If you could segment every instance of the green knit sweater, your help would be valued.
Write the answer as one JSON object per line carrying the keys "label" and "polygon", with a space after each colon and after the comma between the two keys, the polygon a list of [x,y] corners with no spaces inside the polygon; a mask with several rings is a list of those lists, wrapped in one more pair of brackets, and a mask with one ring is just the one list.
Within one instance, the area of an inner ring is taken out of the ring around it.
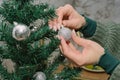
{"label": "green knit sweater", "polygon": [[117,24],[113,22],[105,22],[107,23],[103,22],[105,23],[100,22],[96,22],[88,18],[86,18],[87,24],[87,26],[85,26],[81,29],[80,30],[84,35],[84,37],[92,40],[98,43],[103,47],[109,51],[113,55],[118,59],[120,60],[120,24]]}
{"label": "green knit sweater", "polygon": [[111,53],[118,59],[120,60],[120,24],[116,24],[112,22],[105,23],[97,22],[97,25],[96,30],[92,37],[90,37],[90,39],[95,41],[99,43],[99,44],[105,48]]}
{"label": "green knit sweater", "polygon": [[[119,60],[117,59],[120,59],[119,56],[120,58],[119,50],[120,40],[119,42],[120,38],[120,32],[118,32],[120,28],[120,24],[110,23],[105,23],[103,24],[99,22],[96,22],[86,17],[85,18],[87,23],[86,26],[85,26],[81,29],[80,30],[83,34],[85,38],[88,38],[95,41],[105,48],[106,49],[108,49],[104,52],[106,53],[101,57],[99,62],[98,65],[104,68],[107,73],[110,74],[111,74],[110,80],[118,80],[120,75],[119,73],[120,73],[119,71],[116,71],[120,69]],[[111,53],[115,56],[113,56],[109,53]],[[117,73],[117,77],[116,75]]]}

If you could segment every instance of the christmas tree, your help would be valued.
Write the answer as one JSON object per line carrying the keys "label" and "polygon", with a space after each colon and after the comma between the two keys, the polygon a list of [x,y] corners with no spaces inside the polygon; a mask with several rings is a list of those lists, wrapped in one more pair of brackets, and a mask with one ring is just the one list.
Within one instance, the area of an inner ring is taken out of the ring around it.
{"label": "christmas tree", "polygon": [[[49,30],[49,26],[48,21],[53,19],[56,17],[55,10],[53,7],[49,7],[49,6],[47,3],[33,4],[33,0],[4,0],[0,8],[0,15],[1,19],[0,26],[0,39],[1,43],[0,48],[0,57],[1,61],[0,70],[0,75],[1,79],[6,80],[54,80],[61,79],[68,80],[74,75],[76,75],[77,71],[76,69],[64,68],[62,72],[61,70],[61,73],[57,74],[57,76],[52,74],[56,68],[64,59],[64,57],[62,56],[57,57],[57,59],[53,61],[55,63],[48,63],[48,59],[53,52],[57,49],[60,42],[60,40],[59,40],[55,37],[58,33],[56,30],[56,32],[50,29]],[[65,75],[66,73],[66,77]]]}

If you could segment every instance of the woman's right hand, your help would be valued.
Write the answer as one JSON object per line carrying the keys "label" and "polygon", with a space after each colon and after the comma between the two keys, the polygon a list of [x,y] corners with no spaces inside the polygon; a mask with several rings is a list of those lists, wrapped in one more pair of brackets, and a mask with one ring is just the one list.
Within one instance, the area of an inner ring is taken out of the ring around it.
{"label": "woman's right hand", "polygon": [[56,30],[60,28],[60,25],[62,25],[66,27],[68,27],[74,29],[78,29],[85,25],[86,23],[85,18],[78,13],[71,5],[68,4],[62,7],[59,7],[56,11],[56,13],[58,17],[54,19],[54,20],[49,22],[50,28],[54,28],[52,29]]}

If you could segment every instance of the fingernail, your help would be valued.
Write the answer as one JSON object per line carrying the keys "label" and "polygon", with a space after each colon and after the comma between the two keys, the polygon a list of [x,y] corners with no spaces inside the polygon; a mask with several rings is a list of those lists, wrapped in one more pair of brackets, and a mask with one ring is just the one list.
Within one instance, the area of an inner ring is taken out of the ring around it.
{"label": "fingernail", "polygon": [[59,31],[60,29],[60,24],[58,22],[57,27]]}
{"label": "fingernail", "polygon": [[53,30],[56,31],[57,31],[57,30],[56,26],[53,26]]}
{"label": "fingernail", "polygon": [[60,40],[60,36],[59,35],[55,36]]}
{"label": "fingernail", "polygon": [[60,28],[63,28],[65,26],[61,25]]}
{"label": "fingernail", "polygon": [[66,22],[64,21],[62,22],[64,26],[67,26]]}
{"label": "fingernail", "polygon": [[76,33],[74,29],[73,28],[72,33],[75,37],[76,35]]}
{"label": "fingernail", "polygon": [[52,29],[52,27],[53,26],[49,25],[49,29]]}
{"label": "fingernail", "polygon": [[59,39],[62,40],[63,39],[62,36],[59,35]]}

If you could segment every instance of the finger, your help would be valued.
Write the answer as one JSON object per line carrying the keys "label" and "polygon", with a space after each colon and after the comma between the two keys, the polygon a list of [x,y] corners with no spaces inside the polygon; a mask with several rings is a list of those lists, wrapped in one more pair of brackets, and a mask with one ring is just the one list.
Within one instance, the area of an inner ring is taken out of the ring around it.
{"label": "finger", "polygon": [[68,58],[66,58],[66,62],[68,63],[67,66],[69,66],[71,68],[79,67],[76,63]]}
{"label": "finger", "polygon": [[[67,27],[69,27],[73,29],[77,29],[80,28],[82,23],[81,24],[80,19],[78,19],[74,18],[76,19],[63,20],[63,25]],[[79,23],[79,24],[78,25],[78,23]]]}
{"label": "finger", "polygon": [[52,21],[52,26],[53,30],[57,31],[58,27],[58,22],[56,18]]}
{"label": "finger", "polygon": [[58,23],[54,22],[53,30],[56,31],[57,31],[57,24]]}
{"label": "finger", "polygon": [[[76,51],[75,47],[72,45],[73,44],[69,42],[69,43],[66,42],[67,45],[74,51]],[[63,52],[62,46],[60,44],[59,47],[62,52]],[[60,38],[60,36],[56,36],[58,37],[59,40]]]}
{"label": "finger", "polygon": [[56,13],[58,17],[58,22],[61,26],[62,25],[62,21],[63,17],[64,16],[62,11],[61,11],[63,7],[61,7],[57,9],[56,12]]}
{"label": "finger", "polygon": [[52,29],[54,24],[53,25],[53,21],[49,21],[48,24],[50,29]]}
{"label": "finger", "polygon": [[59,45],[59,48],[62,53],[63,53],[63,50],[61,45]]}
{"label": "finger", "polygon": [[75,61],[73,62],[78,61],[79,58],[81,54],[79,54],[81,53],[76,51],[74,52],[75,51],[71,49],[70,46],[69,47],[62,36],[61,38],[61,46],[63,53],[63,55],[70,59],[71,60]]}
{"label": "finger", "polygon": [[74,44],[70,43],[68,44],[71,49],[75,52],[78,50],[72,45]]}
{"label": "finger", "polygon": [[88,40],[81,38],[77,36],[74,30],[72,32],[72,38],[74,42],[80,46],[81,46],[85,47],[87,44],[88,42],[89,44]]}
{"label": "finger", "polygon": [[59,30],[60,30],[62,26],[57,22],[56,26],[58,31]]}
{"label": "finger", "polygon": [[[62,36],[60,36],[61,40],[61,48],[62,50],[64,55],[71,58],[74,56],[75,57],[76,56],[74,51],[76,51],[75,48],[74,49],[72,45],[68,43],[68,45]],[[72,57],[72,55],[73,55],[73,56]]]}
{"label": "finger", "polygon": [[63,51],[63,53],[67,53],[68,50],[69,52],[69,47],[66,42],[62,36],[59,36],[59,37],[61,41],[61,47]]}
{"label": "finger", "polygon": [[58,17],[58,21],[62,26],[62,21],[64,16],[70,16],[71,12],[72,12],[71,8],[73,8],[69,5],[65,5],[64,7],[61,7],[56,10]]}
{"label": "finger", "polygon": [[51,20],[50,19],[48,23],[50,28],[51,30],[52,28],[55,29],[57,25],[57,19],[55,18]]}
{"label": "finger", "polygon": [[74,28],[75,24],[74,22],[76,21],[72,19],[70,20],[63,20],[63,25],[70,28]]}
{"label": "finger", "polygon": [[61,13],[59,13],[58,16],[58,22],[61,26],[62,24],[63,14]]}

